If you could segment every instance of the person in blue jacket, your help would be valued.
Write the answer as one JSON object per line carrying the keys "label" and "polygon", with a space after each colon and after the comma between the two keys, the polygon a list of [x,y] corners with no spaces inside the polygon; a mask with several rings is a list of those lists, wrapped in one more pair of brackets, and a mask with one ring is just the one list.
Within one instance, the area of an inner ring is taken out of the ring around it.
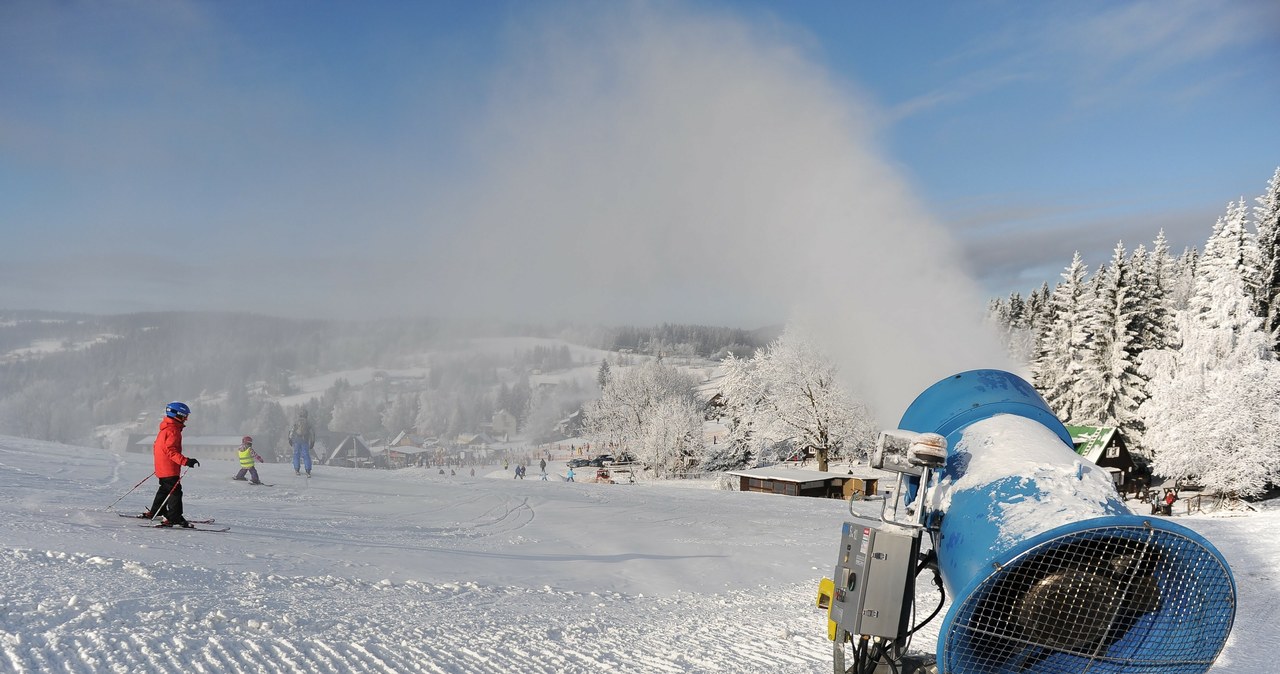
{"label": "person in blue jacket", "polygon": [[307,409],[301,409],[298,414],[298,418],[289,435],[289,441],[293,448],[293,465],[296,475],[301,475],[301,469],[305,468],[307,477],[311,476],[312,465],[311,450],[314,445],[315,439],[314,430],[308,418]]}

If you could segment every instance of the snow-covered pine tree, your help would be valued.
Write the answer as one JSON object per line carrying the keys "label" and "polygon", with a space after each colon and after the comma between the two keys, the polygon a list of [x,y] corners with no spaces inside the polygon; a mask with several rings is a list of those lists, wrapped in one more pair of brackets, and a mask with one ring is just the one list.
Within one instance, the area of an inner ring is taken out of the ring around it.
{"label": "snow-covered pine tree", "polygon": [[1032,308],[1028,302],[1023,300],[1020,294],[1015,291],[1010,294],[1007,299],[995,298],[988,303],[987,320],[993,324],[1002,341],[1007,353],[1014,362],[1029,363],[1035,358],[1037,342],[1031,327],[1033,316],[1030,312]]}
{"label": "snow-covered pine tree", "polygon": [[610,377],[610,367],[607,359],[602,358],[600,365],[597,371],[597,384],[602,389],[608,384]]}
{"label": "snow-covered pine tree", "polygon": [[[1247,228],[1247,211],[1243,198],[1236,202],[1228,203],[1226,214],[1218,219],[1199,263],[1198,277],[1228,278],[1238,280],[1240,287],[1251,301],[1255,296],[1258,273],[1258,251],[1256,243]],[[1213,284],[1196,283],[1195,292],[1204,295]],[[1192,302],[1206,308],[1207,302],[1204,297],[1194,298]]]}
{"label": "snow-covered pine tree", "polygon": [[[1139,410],[1147,424],[1147,443],[1154,451],[1153,469],[1159,474],[1174,478],[1195,477],[1206,489],[1230,496],[1252,496],[1280,478],[1280,364],[1274,360],[1266,335],[1260,330],[1261,320],[1254,315],[1238,269],[1229,264],[1204,264],[1190,306],[1176,314],[1180,348],[1148,352],[1142,371],[1149,377],[1149,397]],[[1223,250],[1223,246],[1206,246],[1206,250]]]}
{"label": "snow-covered pine tree", "polygon": [[1034,341],[1034,347],[1029,357],[1025,362],[1028,370],[1032,375],[1032,381],[1038,381],[1036,370],[1037,364],[1046,357],[1046,346],[1050,341],[1048,335],[1057,320],[1057,314],[1053,302],[1053,291],[1045,281],[1039,289],[1031,294],[1032,304],[1035,308],[1032,318],[1031,329],[1031,336]]}
{"label": "snow-covered pine tree", "polygon": [[1070,265],[1065,270],[1050,299],[1049,308],[1054,318],[1040,338],[1039,355],[1034,365],[1033,374],[1037,388],[1044,396],[1051,409],[1064,421],[1076,421],[1080,401],[1078,397],[1083,362],[1087,354],[1090,337],[1086,323],[1090,303],[1086,281],[1087,270],[1077,250]]}
{"label": "snow-covered pine tree", "polygon": [[1138,303],[1138,321],[1136,325],[1134,348],[1139,355],[1146,350],[1164,348],[1168,342],[1170,316],[1163,292],[1158,280],[1153,255],[1148,254],[1144,246],[1139,245],[1131,255],[1128,265],[1131,275],[1131,289]]}
{"label": "snow-covered pine tree", "polygon": [[1032,328],[1035,317],[1034,313],[1035,307],[1030,300],[1024,300],[1019,293],[1015,292],[1010,295],[1009,302],[1010,310],[1007,341],[1008,352],[1014,362],[1028,363],[1035,358],[1037,345],[1035,332]]}
{"label": "snow-covered pine tree", "polygon": [[1255,313],[1263,320],[1262,329],[1270,337],[1273,352],[1280,356],[1280,168],[1277,168],[1264,193],[1256,199],[1257,205],[1253,209],[1258,255],[1259,270],[1255,295]]}
{"label": "snow-covered pine tree", "polygon": [[996,297],[992,299],[988,302],[986,316],[987,320],[995,324],[998,328],[1002,330],[1006,328],[1008,324],[1008,311],[1004,299]]}
{"label": "snow-covered pine tree", "polygon": [[1174,309],[1170,290],[1175,283],[1174,272],[1176,263],[1170,255],[1168,244],[1162,228],[1153,243],[1153,248],[1147,260],[1139,287],[1143,304],[1143,313],[1146,323],[1146,327],[1152,334],[1142,338],[1143,346],[1148,349],[1169,347],[1174,332],[1173,317]]}
{"label": "snow-covered pine tree", "polygon": [[1032,291],[1028,296],[1026,304],[1026,323],[1028,327],[1035,328],[1041,323],[1048,306],[1051,294],[1051,290],[1047,282],[1043,282],[1041,286]]}
{"label": "snow-covered pine tree", "polygon": [[1093,340],[1084,364],[1087,397],[1082,402],[1080,418],[1094,425],[1120,427],[1131,443],[1141,446],[1143,424],[1137,413],[1138,407],[1146,398],[1145,378],[1138,371],[1139,343],[1136,336],[1142,322],[1138,299],[1133,287],[1133,276],[1123,242],[1115,246],[1110,263],[1097,274],[1095,280],[1096,299],[1093,314]]}
{"label": "snow-covered pine tree", "polygon": [[1195,279],[1199,269],[1200,259],[1199,249],[1189,247],[1176,259],[1170,271],[1168,285],[1164,286],[1171,311],[1178,311],[1186,309],[1190,303],[1190,299],[1195,287]]}

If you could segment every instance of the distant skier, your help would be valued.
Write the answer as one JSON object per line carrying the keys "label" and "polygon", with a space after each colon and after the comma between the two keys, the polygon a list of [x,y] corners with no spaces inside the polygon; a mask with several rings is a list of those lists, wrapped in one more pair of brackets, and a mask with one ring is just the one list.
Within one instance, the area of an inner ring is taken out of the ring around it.
{"label": "distant skier", "polygon": [[252,484],[261,484],[255,464],[255,460],[260,462],[265,460],[252,449],[252,438],[249,436],[244,436],[242,440],[242,444],[238,451],[239,462],[241,467],[233,479],[242,481],[246,480],[246,472],[249,476],[248,481]]}
{"label": "distant skier", "polygon": [[574,471],[572,467],[569,467],[566,476],[566,480],[570,482],[574,482]]}
{"label": "distant skier", "polygon": [[313,428],[308,418],[307,409],[301,409],[298,414],[297,420],[289,434],[289,441],[293,449],[293,466],[295,470],[295,475],[301,475],[301,469],[305,467],[306,475],[310,478],[312,466],[311,451],[315,441]]}
{"label": "distant skier", "polygon": [[162,525],[192,528],[183,516],[182,489],[180,482],[181,467],[198,467],[199,461],[182,455],[182,431],[191,411],[188,405],[175,401],[166,406],[166,417],[161,421],[153,447],[155,474],[159,479],[159,487],[151,508],[143,515],[148,519],[163,516]]}
{"label": "distant skier", "polygon": [[545,458],[541,458],[539,463],[541,472],[545,474],[546,470],[546,464],[547,466],[546,460]]}

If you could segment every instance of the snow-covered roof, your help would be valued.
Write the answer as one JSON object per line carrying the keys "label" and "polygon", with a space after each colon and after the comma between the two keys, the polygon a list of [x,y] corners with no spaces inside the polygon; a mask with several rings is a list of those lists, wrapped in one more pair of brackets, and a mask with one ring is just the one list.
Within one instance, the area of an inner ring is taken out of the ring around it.
{"label": "snow-covered roof", "polygon": [[1066,426],[1071,437],[1076,453],[1096,463],[1102,458],[1104,451],[1116,435],[1118,428],[1112,427]]}
{"label": "snow-covered roof", "polygon": [[332,461],[340,457],[352,458],[367,457],[371,456],[370,449],[363,439],[356,435],[348,435],[345,439],[340,442],[328,455],[327,461]]}

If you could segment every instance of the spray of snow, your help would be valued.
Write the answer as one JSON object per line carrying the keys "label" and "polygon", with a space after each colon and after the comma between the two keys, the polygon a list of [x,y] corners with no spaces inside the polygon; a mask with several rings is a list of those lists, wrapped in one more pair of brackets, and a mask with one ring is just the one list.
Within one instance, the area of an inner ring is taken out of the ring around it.
{"label": "spray of snow", "polygon": [[508,70],[494,85],[488,114],[477,121],[472,145],[476,165],[468,167],[452,206],[441,205],[456,234],[431,249],[439,259],[422,268],[431,287],[462,288],[467,292],[432,293],[425,299],[454,314],[497,311],[516,318],[580,317],[631,322],[680,321],[755,326],[792,320],[811,324],[824,349],[838,359],[849,382],[891,426],[914,393],[941,377],[975,367],[1010,367],[995,338],[980,323],[985,303],[964,270],[959,250],[877,148],[876,110],[846,81],[836,81],[805,49],[805,38],[769,22],[676,5],[612,3],[534,18],[522,25]]}

